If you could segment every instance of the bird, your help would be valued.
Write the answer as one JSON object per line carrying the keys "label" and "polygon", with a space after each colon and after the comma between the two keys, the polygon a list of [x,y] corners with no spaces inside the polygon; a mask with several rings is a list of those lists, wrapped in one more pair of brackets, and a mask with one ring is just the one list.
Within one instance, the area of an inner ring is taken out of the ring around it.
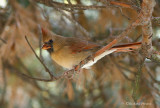
{"label": "bird", "polygon": [[[50,55],[52,60],[56,62],[56,63],[64,68],[68,69],[72,69],[73,67],[77,65],[83,60],[97,51],[103,47],[102,45],[92,42],[80,38],[70,37],[66,37],[59,35],[56,34],[49,30],[45,28],[41,28],[42,33],[43,37],[43,44],[41,48],[48,51]],[[134,42],[136,43],[132,43],[120,45],[114,46],[108,50],[104,51],[100,54],[95,57],[82,67],[83,68],[88,69],[93,65],[99,60],[103,58],[105,56],[111,53],[116,52],[125,52],[132,51],[141,47],[141,42]]]}

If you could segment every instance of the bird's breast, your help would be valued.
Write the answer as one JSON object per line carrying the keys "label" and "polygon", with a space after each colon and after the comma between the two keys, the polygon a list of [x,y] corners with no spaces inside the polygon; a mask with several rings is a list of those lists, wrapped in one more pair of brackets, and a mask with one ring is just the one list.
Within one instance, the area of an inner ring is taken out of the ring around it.
{"label": "bird's breast", "polygon": [[58,64],[63,67],[68,69],[72,69],[74,66],[78,64],[87,57],[91,54],[91,51],[84,51],[76,53],[72,53],[72,52],[68,46],[66,46],[62,48],[57,51],[53,52],[51,55],[52,59]]}

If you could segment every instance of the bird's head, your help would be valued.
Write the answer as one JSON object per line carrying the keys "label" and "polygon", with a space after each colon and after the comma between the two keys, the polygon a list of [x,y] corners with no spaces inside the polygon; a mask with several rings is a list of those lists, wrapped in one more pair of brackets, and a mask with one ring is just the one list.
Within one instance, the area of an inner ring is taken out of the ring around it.
{"label": "bird's head", "polygon": [[52,33],[51,35],[50,31],[46,30],[48,29],[42,28],[41,29],[43,37],[43,44],[42,49],[45,50],[49,51],[50,53],[54,51],[53,45],[53,41],[54,42],[52,38]]}
{"label": "bird's head", "polygon": [[60,47],[61,49],[62,43],[64,43],[63,40],[64,40],[62,36],[57,35],[50,31],[46,29],[42,28],[41,27],[43,38],[43,44],[42,49],[45,50],[49,51],[49,53],[51,53],[59,49]]}
{"label": "bird's head", "polygon": [[42,49],[49,51],[51,54],[54,50],[53,45],[53,40],[51,38],[49,41],[45,42],[44,43],[42,47]]}

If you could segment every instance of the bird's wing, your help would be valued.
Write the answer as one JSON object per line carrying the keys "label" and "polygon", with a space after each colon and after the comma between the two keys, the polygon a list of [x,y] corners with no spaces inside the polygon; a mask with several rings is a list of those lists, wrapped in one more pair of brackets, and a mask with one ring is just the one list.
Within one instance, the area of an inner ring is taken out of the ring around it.
{"label": "bird's wing", "polygon": [[101,46],[95,43],[89,42],[84,40],[72,38],[70,40],[69,38],[68,44],[69,42],[69,47],[72,51],[73,54],[79,53],[79,52],[92,50],[96,49],[100,47]]}

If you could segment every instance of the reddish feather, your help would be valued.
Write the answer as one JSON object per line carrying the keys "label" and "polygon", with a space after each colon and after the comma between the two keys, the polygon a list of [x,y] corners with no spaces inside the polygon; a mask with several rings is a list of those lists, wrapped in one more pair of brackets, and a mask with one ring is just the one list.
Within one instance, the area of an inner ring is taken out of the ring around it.
{"label": "reddish feather", "polygon": [[[72,49],[72,53],[74,54],[78,53],[82,51],[86,51],[95,49],[101,46],[99,45],[94,43],[90,43],[85,41],[82,41],[78,43],[77,42],[73,43],[72,44],[70,47]],[[124,52],[133,51],[133,49],[137,49],[140,48],[141,44],[141,42],[137,42],[133,43],[120,45],[114,46],[110,49],[117,49],[116,53],[117,52]]]}
{"label": "reddish feather", "polygon": [[71,48],[73,54],[79,53],[79,52],[83,51],[94,50],[92,49],[96,48],[100,46],[97,44],[85,41],[78,41],[80,42],[75,42],[71,44],[70,48]]}
{"label": "reddish feather", "polygon": [[42,35],[45,36],[47,35],[47,30],[42,27],[41,26]]}

